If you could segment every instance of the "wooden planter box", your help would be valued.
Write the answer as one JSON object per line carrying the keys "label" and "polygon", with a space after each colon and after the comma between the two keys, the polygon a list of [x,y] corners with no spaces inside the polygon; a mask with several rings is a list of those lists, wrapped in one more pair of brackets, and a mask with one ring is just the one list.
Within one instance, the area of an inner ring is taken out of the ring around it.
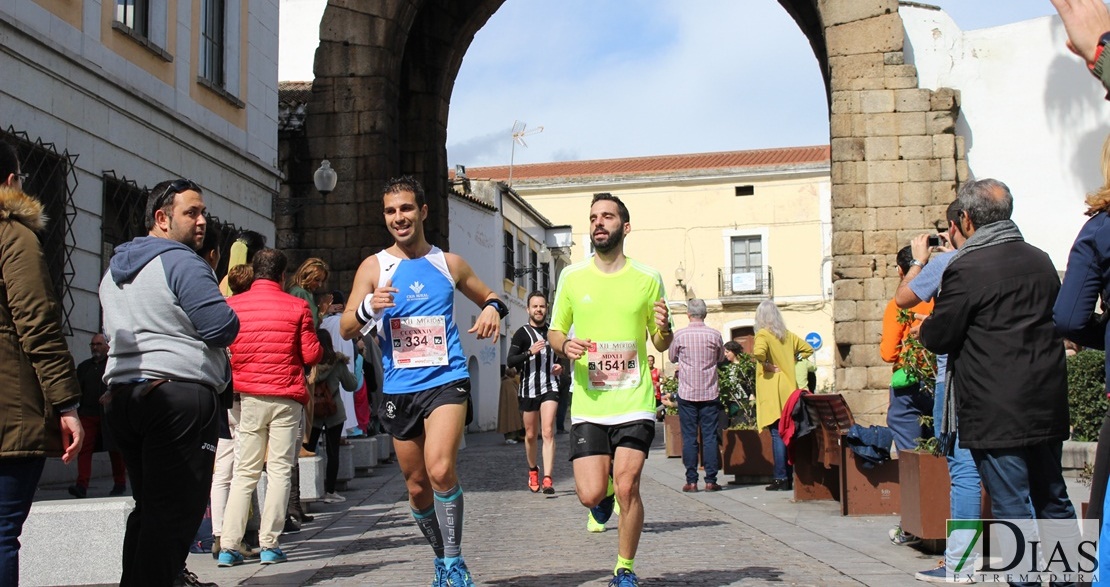
{"label": "wooden planter box", "polygon": [[760,483],[772,478],[774,468],[772,442],[769,430],[727,430],[722,431],[722,444],[721,467],[723,474],[736,476],[732,483]]}
{"label": "wooden planter box", "polygon": [[668,458],[681,457],[683,445],[680,421],[678,414],[672,415],[669,414],[664,416],[664,429],[665,453]]}

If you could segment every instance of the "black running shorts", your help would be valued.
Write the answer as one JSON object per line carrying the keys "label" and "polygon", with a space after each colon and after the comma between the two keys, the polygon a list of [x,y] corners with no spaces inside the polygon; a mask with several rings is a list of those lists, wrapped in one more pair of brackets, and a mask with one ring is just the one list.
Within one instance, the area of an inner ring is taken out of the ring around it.
{"label": "black running shorts", "polygon": [[464,378],[447,384],[440,387],[418,392],[399,394],[381,394],[378,410],[379,417],[385,432],[399,440],[411,440],[424,434],[424,421],[437,408],[444,405],[467,404],[466,425],[472,421],[472,406],[469,402],[470,396],[470,379]]}
{"label": "black running shorts", "polygon": [[550,391],[533,398],[518,398],[521,413],[522,412],[540,411],[540,407],[543,402],[559,402],[559,391]]}
{"label": "black running shorts", "polygon": [[651,420],[639,420],[617,425],[604,425],[587,422],[572,425],[570,438],[571,446],[570,460],[587,456],[606,455],[613,456],[617,447],[625,447],[642,451],[647,455],[655,435],[655,422]]}

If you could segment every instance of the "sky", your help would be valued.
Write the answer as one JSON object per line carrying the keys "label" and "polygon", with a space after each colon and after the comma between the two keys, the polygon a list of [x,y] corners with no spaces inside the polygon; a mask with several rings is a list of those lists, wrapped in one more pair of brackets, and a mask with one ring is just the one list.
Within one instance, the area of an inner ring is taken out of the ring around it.
{"label": "sky", "polygon": [[[507,0],[475,37],[463,61],[450,102],[447,146],[449,163],[474,167],[532,163],[828,144],[827,99],[818,63],[801,31],[776,0]],[[966,31],[1055,14],[1049,0],[945,0],[936,2]],[[527,147],[513,146],[511,130],[517,120],[544,131],[524,137]]]}

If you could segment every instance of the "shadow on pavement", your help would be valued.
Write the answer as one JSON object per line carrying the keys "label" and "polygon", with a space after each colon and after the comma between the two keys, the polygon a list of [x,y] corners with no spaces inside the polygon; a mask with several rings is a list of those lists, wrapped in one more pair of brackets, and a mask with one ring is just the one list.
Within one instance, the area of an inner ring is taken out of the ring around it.
{"label": "shadow on pavement", "polygon": [[644,533],[648,532],[659,533],[677,531],[693,528],[706,527],[711,527],[725,525],[725,522],[717,520],[702,520],[698,521],[670,522],[645,522],[643,529]]}
{"label": "shadow on pavement", "polygon": [[[746,579],[755,579],[771,582],[781,582],[783,573],[779,568],[762,566],[752,566],[733,569],[709,569],[687,573],[670,573],[657,577],[642,577],[641,581],[645,586],[652,585],[671,587],[691,586],[704,587],[725,587]],[[546,587],[578,587],[582,585],[599,584],[606,582],[611,578],[611,574],[592,571],[535,575],[524,575],[503,579],[481,582],[488,587],[535,587],[539,585]]]}

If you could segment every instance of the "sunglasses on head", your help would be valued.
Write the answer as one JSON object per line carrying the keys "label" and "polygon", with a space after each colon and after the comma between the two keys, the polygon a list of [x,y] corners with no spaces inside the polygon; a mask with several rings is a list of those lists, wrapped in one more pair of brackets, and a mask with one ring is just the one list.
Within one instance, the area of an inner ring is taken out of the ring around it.
{"label": "sunglasses on head", "polygon": [[165,191],[155,199],[151,212],[152,217],[156,211],[165,206],[168,200],[172,200],[173,196],[184,191],[190,190],[200,192],[201,187],[190,179],[178,178],[169,184]]}

